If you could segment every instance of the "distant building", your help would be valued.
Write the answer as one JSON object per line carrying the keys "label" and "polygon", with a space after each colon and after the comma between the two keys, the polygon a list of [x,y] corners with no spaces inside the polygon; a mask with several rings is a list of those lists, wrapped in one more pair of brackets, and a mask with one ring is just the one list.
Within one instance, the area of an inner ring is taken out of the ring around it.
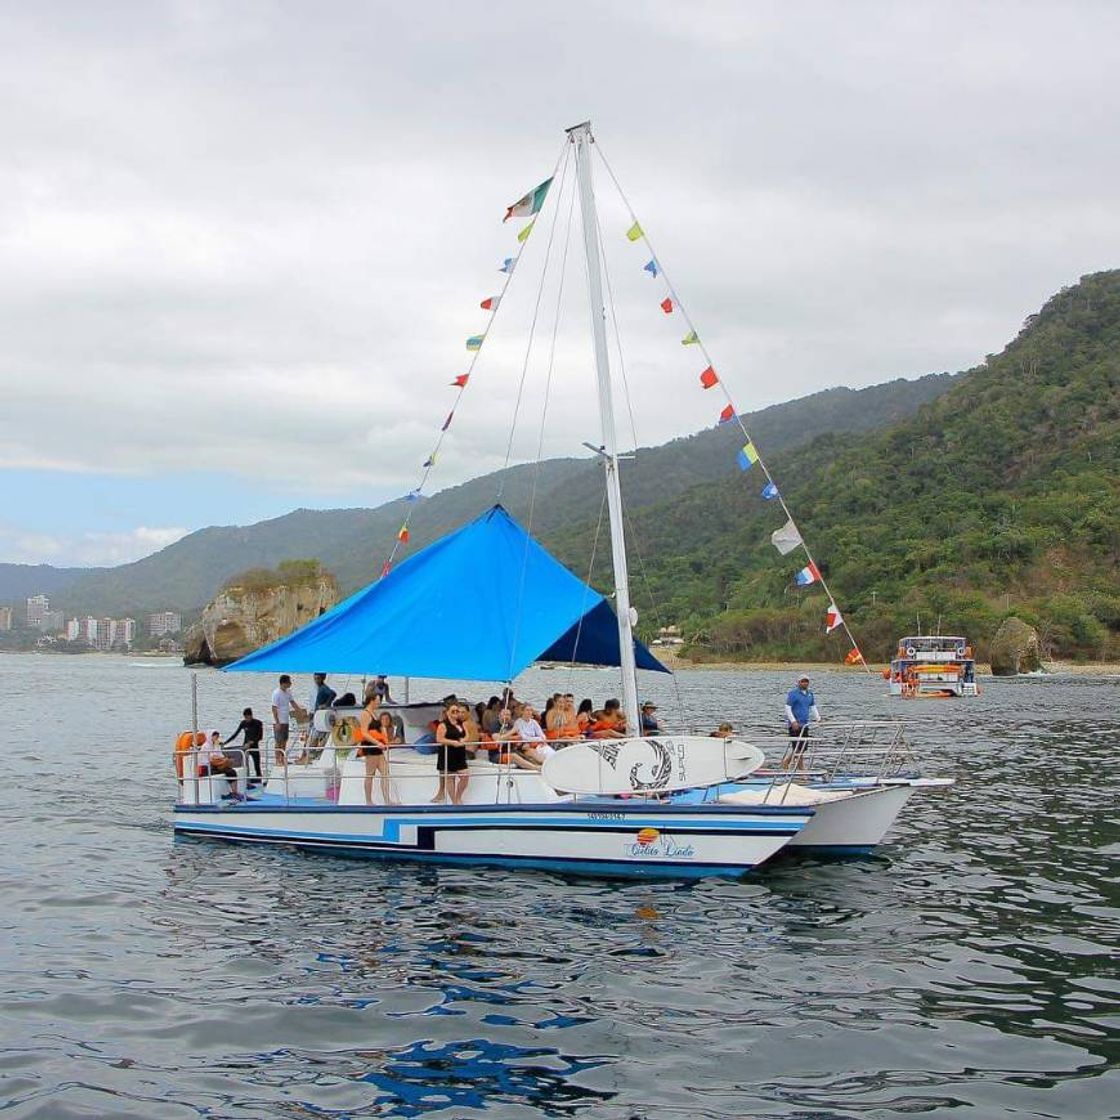
{"label": "distant building", "polygon": [[42,629],[44,616],[49,610],[49,598],[43,594],[26,598],[26,620],[29,627]]}
{"label": "distant building", "polygon": [[13,611],[11,607],[4,606],[0,606],[0,631],[11,631],[13,623]]}
{"label": "distant building", "polygon": [[164,611],[151,614],[148,619],[149,625],[149,635],[154,636],[176,633],[182,630],[182,618],[181,613],[173,611]]}
{"label": "distant building", "polygon": [[125,618],[117,621],[117,643],[126,647],[131,647],[136,635],[136,623],[134,619],[130,618]]}
{"label": "distant building", "polygon": [[97,648],[99,624],[97,619],[91,616],[87,616],[80,620],[79,627],[79,637],[92,647]]}
{"label": "distant building", "polygon": [[96,648],[103,651],[111,649],[116,641],[117,631],[117,621],[106,617],[99,620],[97,634]]}
{"label": "distant building", "polygon": [[674,625],[661,627],[658,632],[658,636],[652,644],[663,646],[679,646],[684,644],[684,640],[680,628]]}
{"label": "distant building", "polygon": [[81,634],[81,623],[77,617],[67,620],[65,627],[65,635],[67,640],[73,642],[78,640]]}
{"label": "distant building", "polygon": [[41,620],[38,628],[44,632],[52,634],[60,632],[63,628],[64,622],[64,615],[62,611],[58,610],[48,610],[43,612]]}

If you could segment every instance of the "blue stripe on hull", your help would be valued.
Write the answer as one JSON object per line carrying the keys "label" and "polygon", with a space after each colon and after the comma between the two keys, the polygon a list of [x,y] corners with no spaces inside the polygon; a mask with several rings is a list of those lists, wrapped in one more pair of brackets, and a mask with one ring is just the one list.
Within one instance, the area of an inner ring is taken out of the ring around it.
{"label": "blue stripe on hull", "polygon": [[234,842],[271,844],[313,852],[325,852],[342,857],[435,863],[446,865],[519,868],[578,874],[645,879],[649,878],[696,879],[714,877],[737,878],[753,870],[753,865],[643,863],[589,859],[556,859],[540,857],[500,856],[480,856],[452,853],[354,845],[343,842],[281,839],[272,834],[227,833],[208,828],[193,830],[190,826],[177,826],[176,831],[182,839],[220,839]]}

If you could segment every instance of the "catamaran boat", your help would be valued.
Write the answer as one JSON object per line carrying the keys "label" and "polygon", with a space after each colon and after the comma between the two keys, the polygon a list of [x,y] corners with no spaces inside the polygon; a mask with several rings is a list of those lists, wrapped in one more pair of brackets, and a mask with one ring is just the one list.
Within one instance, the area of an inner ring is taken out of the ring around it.
{"label": "catamaran boat", "polygon": [[885,674],[889,679],[890,695],[917,699],[948,698],[979,695],[979,690],[975,676],[975,663],[972,648],[963,636],[916,635],[900,638],[896,654]]}
{"label": "catamaran boat", "polygon": [[[837,743],[815,738],[792,772],[779,767],[765,775],[766,752],[746,739],[674,734],[571,743],[549,755],[539,770],[490,761],[484,751],[470,764],[456,803],[446,804],[435,758],[424,744],[440,706],[386,705],[404,732],[404,746],[387,749],[389,778],[367,779],[364,762],[340,728],[355,713],[319,712],[324,748],[271,769],[266,785],[250,799],[231,799],[228,778],[209,772],[205,751],[181,759],[174,832],[186,836],[427,862],[502,865],[627,876],[737,876],[758,866],[789,845],[865,851],[879,843],[910,795],[923,786],[949,783],[917,775],[897,729],[862,725]],[[634,634],[636,613],[631,609],[596,212],[590,165],[591,129],[586,122],[569,130],[583,231],[595,359],[614,582],[613,603],[558,563],[499,505],[383,573],[381,578],[294,633],[227,666],[230,672],[370,674],[508,684],[533,663],[618,667],[627,727],[640,728],[637,672],[669,672]],[[464,604],[470,605],[472,625],[462,626]]]}

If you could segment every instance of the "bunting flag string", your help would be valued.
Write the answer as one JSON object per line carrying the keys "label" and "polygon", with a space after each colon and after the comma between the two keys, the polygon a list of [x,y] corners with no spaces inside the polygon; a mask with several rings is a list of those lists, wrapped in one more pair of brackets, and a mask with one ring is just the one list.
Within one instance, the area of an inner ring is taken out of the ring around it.
{"label": "bunting flag string", "polygon": [[482,300],[479,305],[482,310],[490,312],[490,320],[485,332],[467,337],[466,348],[471,356],[466,372],[455,376],[449,385],[459,391],[454,404],[440,428],[433,449],[421,466],[422,474],[419,484],[404,497],[406,512],[404,522],[395,539],[392,549],[381,570],[382,578],[390,573],[399,548],[410,540],[409,525],[415,504],[420,501],[429,476],[436,463],[444,439],[454,419],[459,402],[468,384],[498,310],[535,224],[536,216],[541,212],[553,183],[559,173],[562,182],[571,146],[565,141],[552,175],[507,208],[503,222],[512,217],[527,217],[531,219],[517,234],[518,249],[514,255],[505,257],[498,270],[505,278],[500,291]]}
{"label": "bunting flag string", "polygon": [[629,212],[632,223],[625,233],[630,242],[641,242],[650,255],[650,260],[642,267],[653,276],[662,275],[669,294],[661,306],[664,312],[679,311],[689,329],[680,344],[698,346],[708,365],[699,376],[701,387],[706,390],[719,385],[726,399],[726,407],[720,412],[718,424],[737,422],[747,443],[735,454],[741,471],[747,471],[757,462],[766,478],[760,493],[762,500],[777,502],[786,516],[786,524],[771,533],[771,542],[783,557],[799,548],[803,550],[808,563],[794,578],[802,587],[819,582],[830,599],[830,611],[835,611],[835,623],[826,629],[826,633],[841,626],[850,640],[856,661],[846,659],[849,664],[858,662],[866,666],[854,637],[839,611],[827,583],[803,538],[784,499],[750,436],[743,418],[714,368],[714,364],[670,278],[602,151],[599,147],[597,153]]}
{"label": "bunting flag string", "polygon": [[834,602],[830,602],[826,615],[825,633],[828,634],[842,625],[843,621],[843,617]]}
{"label": "bunting flag string", "polygon": [[844,663],[848,665],[865,664],[864,658],[858,647],[853,646],[844,659]]}

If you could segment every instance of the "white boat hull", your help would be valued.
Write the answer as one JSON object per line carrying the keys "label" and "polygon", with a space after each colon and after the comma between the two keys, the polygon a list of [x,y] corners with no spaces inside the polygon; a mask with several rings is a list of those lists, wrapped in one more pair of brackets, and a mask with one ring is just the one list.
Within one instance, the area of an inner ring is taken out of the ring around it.
{"label": "white boat hull", "polygon": [[177,835],[286,846],[358,856],[466,864],[511,865],[581,873],[684,878],[740,875],[763,863],[793,839],[813,817],[813,808],[764,807],[753,809],[718,806],[675,806],[652,802],[611,802],[534,805],[495,805],[374,807],[322,805],[308,806],[259,804],[176,806],[174,827]]}

